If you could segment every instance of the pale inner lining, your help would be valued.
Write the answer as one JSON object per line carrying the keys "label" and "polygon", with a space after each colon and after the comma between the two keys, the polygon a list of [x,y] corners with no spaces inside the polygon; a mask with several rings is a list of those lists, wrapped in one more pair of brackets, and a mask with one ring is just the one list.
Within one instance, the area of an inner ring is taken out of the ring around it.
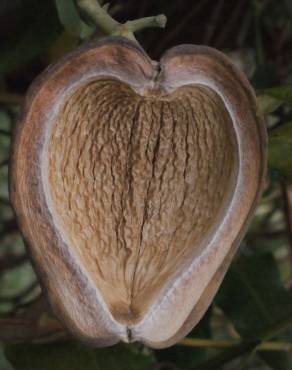
{"label": "pale inner lining", "polygon": [[188,259],[199,253],[202,240],[214,226],[230,198],[233,185],[232,175],[237,162],[235,134],[231,120],[221,98],[211,88],[200,85],[184,86],[169,94],[156,92],[142,97],[124,83],[113,79],[103,79],[90,82],[76,90],[67,100],[54,120],[48,144],[48,181],[52,202],[54,221],[62,231],[70,249],[74,251],[96,285],[115,319],[124,323],[133,323],[140,320],[159,291]]}

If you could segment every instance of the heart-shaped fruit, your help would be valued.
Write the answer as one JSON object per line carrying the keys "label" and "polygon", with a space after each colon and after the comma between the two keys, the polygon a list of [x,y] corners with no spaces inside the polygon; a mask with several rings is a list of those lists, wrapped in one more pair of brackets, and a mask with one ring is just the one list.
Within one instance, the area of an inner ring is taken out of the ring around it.
{"label": "heart-shaped fruit", "polygon": [[109,345],[119,341],[141,341],[153,347],[163,347],[173,344],[187,333],[201,318],[211,301],[242,238],[261,192],[265,170],[265,129],[262,121],[257,115],[256,102],[252,89],[243,75],[219,52],[207,47],[189,45],[176,47],[166,52],[159,63],[154,62],[133,42],[115,37],[96,42],[81,48],[45,72],[31,89],[14,139],[11,175],[11,198],[36,270],[55,312],[71,331],[85,341],[98,345]]}

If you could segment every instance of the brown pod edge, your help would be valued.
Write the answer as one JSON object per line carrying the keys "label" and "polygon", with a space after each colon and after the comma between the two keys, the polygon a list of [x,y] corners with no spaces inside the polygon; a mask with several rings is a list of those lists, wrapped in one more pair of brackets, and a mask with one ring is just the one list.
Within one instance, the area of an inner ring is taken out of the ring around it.
{"label": "brown pod edge", "polygon": [[119,37],[109,37],[83,46],[48,68],[31,86],[13,139],[10,169],[10,197],[34,267],[53,310],[69,331],[84,342],[98,346],[112,345],[121,340],[126,342],[139,341],[155,348],[170,346],[180,340],[198,323],[210,304],[245,233],[263,189],[266,169],[266,130],[262,118],[258,115],[255,95],[245,76],[221,53],[206,46],[182,45],[168,50],[157,63],[152,61],[142,49],[133,42]]}

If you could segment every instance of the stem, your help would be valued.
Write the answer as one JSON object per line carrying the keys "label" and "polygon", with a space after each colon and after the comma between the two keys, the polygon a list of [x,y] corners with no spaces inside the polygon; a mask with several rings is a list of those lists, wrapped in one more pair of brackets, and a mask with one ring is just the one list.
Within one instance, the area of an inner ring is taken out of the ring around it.
{"label": "stem", "polygon": [[126,23],[129,28],[132,32],[136,32],[146,28],[157,27],[164,28],[166,24],[167,20],[166,16],[162,14],[159,15],[150,17],[141,18],[136,20],[130,21]]}
{"label": "stem", "polygon": [[151,17],[147,17],[123,23],[119,23],[108,14],[109,3],[102,6],[100,5],[97,0],[76,0],[77,6],[82,13],[86,14],[87,17],[107,35],[116,36],[123,36],[136,41],[134,33],[143,29],[151,27],[157,27],[164,28],[166,24],[167,19],[165,15],[159,15]]}
{"label": "stem", "polygon": [[[218,349],[233,348],[243,343],[241,340],[213,340],[209,339],[191,338],[185,338],[177,344],[180,345],[197,348],[197,347],[202,348],[211,348]],[[292,351],[292,342],[269,341],[270,342],[264,342],[260,344],[257,348],[258,351]]]}
{"label": "stem", "polygon": [[292,326],[292,316],[290,315],[276,322],[272,325],[262,331],[249,340],[243,341],[238,344],[234,344],[233,347],[227,348],[218,354],[213,356],[205,361],[199,364],[194,370],[216,370],[220,368],[239,356],[243,356],[251,351],[256,350],[263,344],[263,342],[268,340],[276,335],[280,332],[287,329],[288,327]]}
{"label": "stem", "polygon": [[101,7],[107,12],[108,12],[110,5],[110,3],[106,3]]}
{"label": "stem", "polygon": [[77,5],[81,11],[85,13],[90,18],[92,22],[98,26],[104,33],[109,34],[109,35],[113,33],[115,29],[119,26],[119,22],[115,21],[108,13],[106,9],[106,8],[101,7],[101,5],[97,2],[99,1],[91,0],[77,0]]}

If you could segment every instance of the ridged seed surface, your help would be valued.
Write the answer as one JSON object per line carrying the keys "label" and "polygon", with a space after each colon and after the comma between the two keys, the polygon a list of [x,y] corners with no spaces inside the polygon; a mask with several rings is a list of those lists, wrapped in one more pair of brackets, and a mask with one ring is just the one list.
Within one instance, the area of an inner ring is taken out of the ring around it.
{"label": "ridged seed surface", "polygon": [[75,91],[68,99],[58,114],[52,128],[49,144],[48,179],[53,208],[53,217],[68,245],[73,250],[88,272],[98,288],[114,317],[121,322],[134,322],[140,319],[162,287],[169,281],[188,258],[199,250],[203,238],[218,219],[219,214],[230,191],[232,173],[236,161],[234,133],[231,120],[220,97],[210,88],[199,85],[182,87],[170,94],[161,94],[142,96],[133,91],[128,85],[117,80],[105,79],[91,82]]}

